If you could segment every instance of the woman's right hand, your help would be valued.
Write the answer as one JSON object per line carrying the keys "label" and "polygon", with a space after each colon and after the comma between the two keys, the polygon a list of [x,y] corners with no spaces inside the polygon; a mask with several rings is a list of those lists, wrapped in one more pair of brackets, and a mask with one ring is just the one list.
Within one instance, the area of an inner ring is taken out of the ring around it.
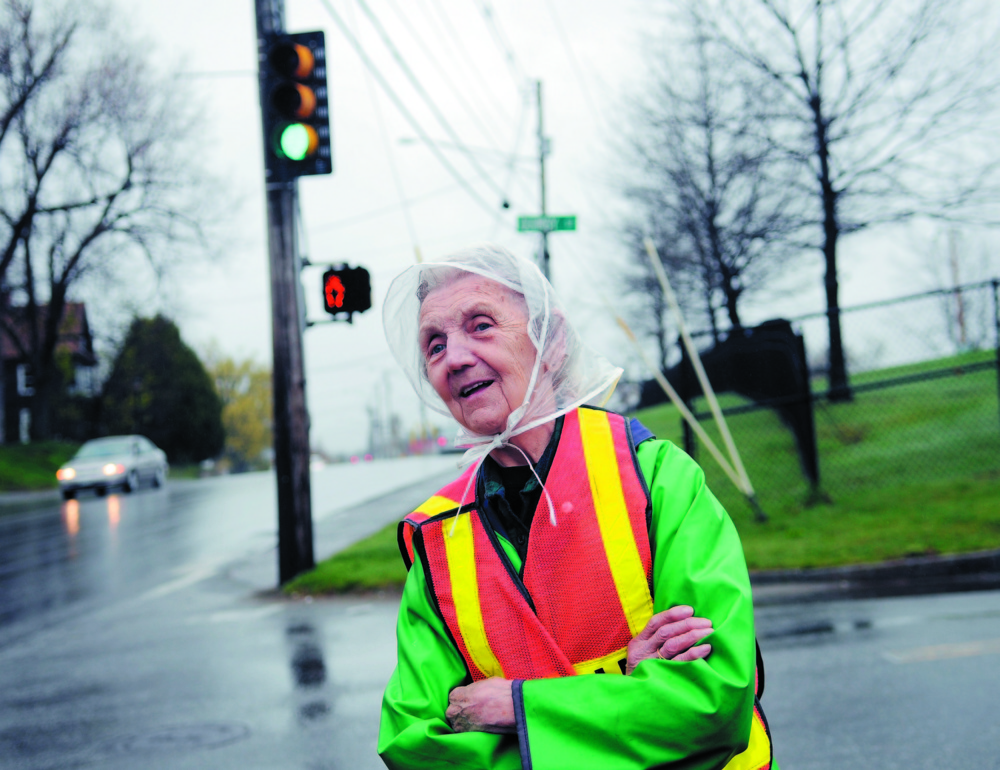
{"label": "woman's right hand", "polygon": [[631,674],[637,664],[644,660],[656,657],[678,661],[692,661],[704,658],[711,652],[711,644],[697,644],[713,631],[711,620],[694,616],[694,610],[691,606],[680,605],[654,615],[639,634],[629,643],[628,648],[626,674]]}

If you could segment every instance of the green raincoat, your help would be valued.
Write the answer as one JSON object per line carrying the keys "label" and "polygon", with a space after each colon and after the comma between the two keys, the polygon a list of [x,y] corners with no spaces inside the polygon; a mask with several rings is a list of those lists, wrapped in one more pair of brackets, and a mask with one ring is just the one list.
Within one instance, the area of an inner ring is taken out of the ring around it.
{"label": "green raincoat", "polygon": [[[675,766],[686,770],[719,769],[747,746],[754,698],[755,637],[749,579],[738,535],[729,517],[705,485],[702,469],[671,442],[648,440],[636,447],[640,468],[650,490],[653,510],[649,536],[653,560],[653,592],[655,613],[677,605],[692,605],[696,615],[712,620],[714,632],[704,640],[714,648],[706,660],[679,663],[655,658],[641,662],[630,676],[586,675],[523,682],[523,723],[517,724],[522,737],[475,732],[453,733],[444,717],[451,689],[471,682],[464,660],[450,640],[444,621],[436,612],[420,563],[410,569],[401,602],[397,627],[398,665],[384,693],[378,750],[388,768],[503,768],[624,770]],[[500,539],[515,568],[521,564],[514,547]],[[581,565],[580,580],[586,580],[586,565]]]}

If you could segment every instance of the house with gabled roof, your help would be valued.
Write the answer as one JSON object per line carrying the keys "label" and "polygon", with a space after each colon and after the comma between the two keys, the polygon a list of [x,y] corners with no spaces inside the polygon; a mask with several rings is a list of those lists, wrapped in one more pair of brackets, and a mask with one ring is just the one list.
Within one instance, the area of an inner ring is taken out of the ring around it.
{"label": "house with gabled roof", "polygon": [[[30,405],[35,393],[30,357],[31,337],[26,307],[9,304],[9,294],[4,293],[0,295],[0,411],[0,443],[27,442],[30,432]],[[89,397],[96,395],[98,388],[96,372],[97,362],[85,306],[83,302],[68,302],[65,306],[56,344],[56,354],[69,354],[73,378],[67,385],[68,394]],[[40,305],[38,309],[36,321],[40,339],[49,310],[48,305]]]}

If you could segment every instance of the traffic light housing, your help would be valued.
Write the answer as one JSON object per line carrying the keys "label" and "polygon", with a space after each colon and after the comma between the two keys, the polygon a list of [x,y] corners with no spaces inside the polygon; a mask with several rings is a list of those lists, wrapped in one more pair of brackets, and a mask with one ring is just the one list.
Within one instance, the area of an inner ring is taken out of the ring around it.
{"label": "traffic light housing", "polygon": [[351,322],[351,314],[363,312],[371,308],[371,292],[370,275],[364,267],[349,267],[344,265],[327,270],[323,276],[323,288],[324,310],[333,315],[347,313],[347,320]]}
{"label": "traffic light housing", "polygon": [[262,115],[263,119],[266,182],[286,182],[303,175],[332,173],[332,160],[324,32],[317,31],[292,34],[272,34],[264,36],[260,54]]}

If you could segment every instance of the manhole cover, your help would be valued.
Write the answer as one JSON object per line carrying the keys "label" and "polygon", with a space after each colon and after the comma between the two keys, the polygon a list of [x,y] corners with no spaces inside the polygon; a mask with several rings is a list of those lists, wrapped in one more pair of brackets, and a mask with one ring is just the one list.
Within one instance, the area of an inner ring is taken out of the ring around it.
{"label": "manhole cover", "polygon": [[139,753],[169,751],[181,751],[200,748],[213,748],[236,742],[249,736],[250,731],[247,726],[239,724],[215,723],[168,726],[140,734],[124,737],[111,742],[110,749],[117,753]]}

